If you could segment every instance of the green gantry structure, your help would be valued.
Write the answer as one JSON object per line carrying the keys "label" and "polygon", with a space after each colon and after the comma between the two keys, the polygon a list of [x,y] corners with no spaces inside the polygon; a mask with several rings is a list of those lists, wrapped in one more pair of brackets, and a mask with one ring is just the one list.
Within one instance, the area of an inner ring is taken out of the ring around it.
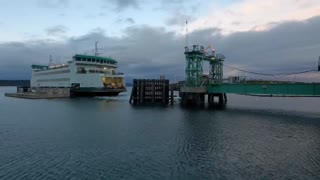
{"label": "green gantry structure", "polygon": [[[185,85],[179,89],[182,94],[183,94],[182,99],[196,99],[196,101],[200,101],[200,104],[204,102],[204,95],[207,94],[209,95],[209,104],[211,100],[212,102],[214,96],[217,96],[223,100],[220,101],[226,101],[226,96],[222,97],[222,95],[227,93],[242,94],[268,95],[291,96],[320,96],[320,83],[283,83],[279,82],[261,83],[223,83],[223,64],[225,57],[221,54],[215,54],[215,51],[208,51],[202,46],[196,45],[191,46],[193,47],[185,47],[186,65],[186,71],[185,69],[186,76]],[[203,66],[205,62],[209,63],[210,70],[209,75],[203,75]],[[320,58],[319,60],[319,72],[320,70]]]}
{"label": "green gantry structure", "polygon": [[[213,84],[220,84],[222,83],[223,73],[223,66],[224,56],[220,54],[216,55],[215,55],[214,51],[208,52],[206,52],[203,46],[195,45],[191,46],[193,47],[186,47],[185,49],[186,61],[186,86],[189,87],[199,87],[208,85],[208,83]],[[204,61],[208,61],[210,65],[209,83],[208,81],[207,83],[208,78],[203,77],[203,65]]]}

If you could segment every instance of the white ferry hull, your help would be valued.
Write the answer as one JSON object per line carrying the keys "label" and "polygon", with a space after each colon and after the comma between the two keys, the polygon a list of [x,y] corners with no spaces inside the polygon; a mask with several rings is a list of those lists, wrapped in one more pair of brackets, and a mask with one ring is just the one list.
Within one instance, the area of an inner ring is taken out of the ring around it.
{"label": "white ferry hull", "polygon": [[126,90],[124,87],[123,89],[119,88],[115,89],[99,88],[82,88],[75,90],[71,90],[71,96],[75,97],[84,96],[88,97],[99,96],[117,96],[122,92],[126,92]]}
{"label": "white ferry hull", "polygon": [[[31,88],[33,91],[37,91],[37,89],[50,88],[70,88],[70,94],[73,96],[116,96],[120,93],[126,91],[124,76],[115,73],[116,65],[114,64],[103,64],[99,62],[88,62],[81,60],[84,58],[77,59],[78,55],[74,56],[74,60],[69,62],[69,64],[56,67],[52,67],[38,66],[33,67],[31,82]],[[96,57],[90,56],[79,55],[79,57],[87,57],[93,59]],[[104,58],[102,58],[108,60],[110,59]]]}

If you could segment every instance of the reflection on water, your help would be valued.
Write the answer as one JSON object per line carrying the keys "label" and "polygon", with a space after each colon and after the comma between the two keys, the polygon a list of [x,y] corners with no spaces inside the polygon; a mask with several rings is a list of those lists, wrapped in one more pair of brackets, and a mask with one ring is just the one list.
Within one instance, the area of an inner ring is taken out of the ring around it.
{"label": "reflection on water", "polygon": [[32,100],[9,98],[3,96],[3,92],[14,91],[15,88],[0,88],[0,179],[178,179],[320,179],[320,129],[319,98],[266,98],[230,95],[224,111],[210,108],[182,108],[178,105],[164,107],[154,106],[150,107],[143,106],[133,107],[128,102],[128,95],[130,91],[118,97],[110,97],[40,100]]}

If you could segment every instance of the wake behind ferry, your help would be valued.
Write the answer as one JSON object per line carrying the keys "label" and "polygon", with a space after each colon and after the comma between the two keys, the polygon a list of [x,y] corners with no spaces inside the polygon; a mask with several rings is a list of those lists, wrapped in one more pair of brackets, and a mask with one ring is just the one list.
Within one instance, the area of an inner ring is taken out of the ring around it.
{"label": "wake behind ferry", "polygon": [[37,91],[38,89],[53,88],[68,88],[72,89],[73,95],[78,96],[116,96],[120,93],[126,91],[125,82],[123,73],[116,73],[117,65],[117,61],[111,58],[95,55],[91,55],[75,54],[70,61],[66,64],[45,66],[41,65],[32,65],[32,76],[30,84],[32,91]]}

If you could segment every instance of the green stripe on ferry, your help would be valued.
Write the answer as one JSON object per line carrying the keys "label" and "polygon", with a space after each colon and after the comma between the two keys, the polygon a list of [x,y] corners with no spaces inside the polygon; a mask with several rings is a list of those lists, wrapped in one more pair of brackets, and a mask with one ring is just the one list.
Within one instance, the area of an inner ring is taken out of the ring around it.
{"label": "green stripe on ferry", "polygon": [[107,62],[107,61],[115,63],[117,63],[117,61],[111,58],[97,56],[83,55],[77,54],[73,56],[74,59],[78,58],[85,59],[90,59],[101,60]]}

